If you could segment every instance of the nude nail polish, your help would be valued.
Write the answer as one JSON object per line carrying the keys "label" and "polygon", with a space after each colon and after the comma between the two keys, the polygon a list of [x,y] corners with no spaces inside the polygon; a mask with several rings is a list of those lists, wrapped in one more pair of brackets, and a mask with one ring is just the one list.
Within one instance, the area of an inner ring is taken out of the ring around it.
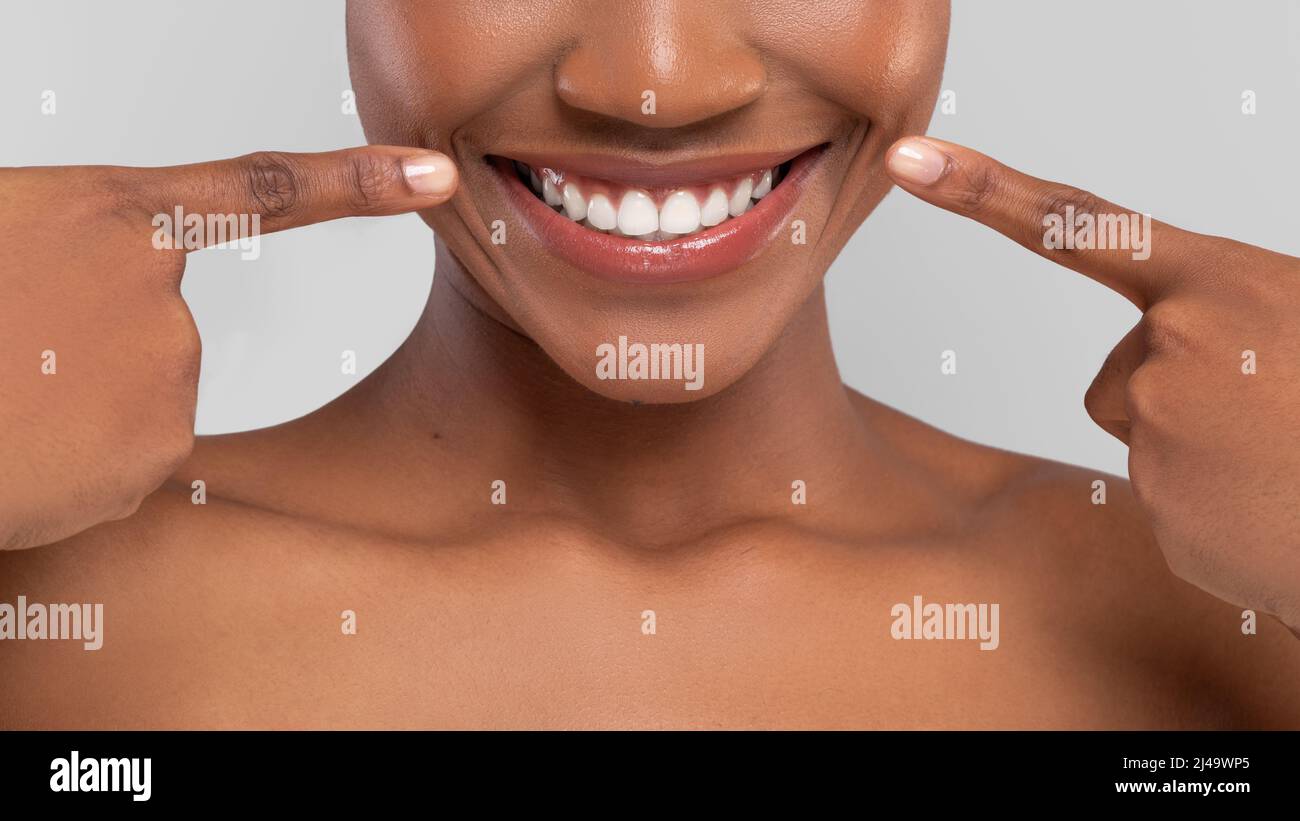
{"label": "nude nail polish", "polygon": [[887,160],[889,170],[898,178],[917,185],[930,185],[942,176],[947,166],[947,156],[931,144],[919,139],[910,139],[899,144],[891,153]]}
{"label": "nude nail polish", "polygon": [[403,173],[412,192],[418,195],[441,196],[448,194],[454,187],[456,176],[455,168],[448,158],[440,154],[430,153],[408,158],[403,163]]}

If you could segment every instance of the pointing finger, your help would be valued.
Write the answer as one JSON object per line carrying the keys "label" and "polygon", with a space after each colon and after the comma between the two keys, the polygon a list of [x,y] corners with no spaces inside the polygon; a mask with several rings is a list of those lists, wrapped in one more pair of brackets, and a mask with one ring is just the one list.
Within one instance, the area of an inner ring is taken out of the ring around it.
{"label": "pointing finger", "polygon": [[1038,254],[1096,280],[1125,296],[1143,310],[1180,280],[1189,260],[1210,252],[1215,239],[1150,220],[1150,216],[1129,211],[1080,189],[1026,175],[975,151],[933,138],[909,137],[894,144],[886,154],[887,170],[900,186],[927,202],[983,223]]}

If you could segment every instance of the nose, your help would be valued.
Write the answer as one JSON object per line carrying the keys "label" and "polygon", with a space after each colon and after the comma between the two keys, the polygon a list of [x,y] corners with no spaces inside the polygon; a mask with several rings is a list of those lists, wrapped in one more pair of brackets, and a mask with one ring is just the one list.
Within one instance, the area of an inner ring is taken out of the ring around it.
{"label": "nose", "polygon": [[571,107],[651,128],[675,128],[700,122],[743,107],[758,98],[766,88],[767,76],[759,54],[743,41],[744,21],[729,0],[675,2],[671,0],[605,0],[594,3],[576,44],[564,55],[555,72],[556,94]]}

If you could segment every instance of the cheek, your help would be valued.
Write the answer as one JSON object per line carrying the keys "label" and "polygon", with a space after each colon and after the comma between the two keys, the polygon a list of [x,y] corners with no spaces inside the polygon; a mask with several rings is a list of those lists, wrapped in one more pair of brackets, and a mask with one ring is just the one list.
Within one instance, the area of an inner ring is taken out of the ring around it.
{"label": "cheek", "polygon": [[824,271],[860,224],[866,219],[893,185],[883,168],[884,151],[894,142],[905,135],[925,132],[933,112],[943,74],[949,27],[949,0],[878,0],[874,2],[827,2],[812,4],[790,0],[786,23],[779,32],[773,32],[763,46],[774,54],[773,62],[792,74],[788,82],[847,109],[870,125],[863,142],[847,160],[842,177],[857,193],[851,197],[839,196],[827,223],[818,263]]}
{"label": "cheek", "polygon": [[762,47],[778,56],[776,61],[798,75],[795,81],[807,86],[817,94],[869,119],[875,127],[900,134],[923,128],[928,121],[941,81],[948,36],[949,0],[884,0],[877,2],[792,3],[781,14],[787,22],[780,27],[763,29],[772,33]]}
{"label": "cheek", "polygon": [[435,3],[406,0],[373,0],[348,4],[348,53],[352,82],[366,136],[373,143],[418,145],[447,150],[453,130],[494,107],[533,78],[547,75],[555,42],[564,20],[522,4],[519,12],[506,13],[489,3],[440,0]]}

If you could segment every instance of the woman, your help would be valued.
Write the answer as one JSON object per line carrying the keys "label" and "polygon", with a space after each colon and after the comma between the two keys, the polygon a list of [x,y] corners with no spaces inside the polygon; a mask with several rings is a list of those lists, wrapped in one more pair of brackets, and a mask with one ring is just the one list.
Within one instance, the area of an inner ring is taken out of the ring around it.
{"label": "woman", "polygon": [[[1300,292],[1296,259],[1155,224],[1145,260],[1127,248],[1051,247],[1048,215],[1122,215],[1124,210],[1068,188],[1028,178],[962,147],[919,137],[936,97],[947,36],[947,3],[906,0],[818,7],[791,0],[761,4],[432,4],[386,0],[349,6],[349,57],[370,148],[315,156],[266,154],[177,169],[14,169],[2,173],[5,275],[4,382],[6,544],[27,549],[0,555],[0,601],[102,602],[103,647],[92,652],[57,642],[3,641],[5,725],[50,727],[1298,727],[1300,646],[1280,623],[1299,624],[1295,512],[1286,492],[1299,472],[1295,380],[1284,362]],[[843,387],[830,349],[821,280],[833,257],[894,183],[937,205],[964,213],[1130,297],[1148,313],[1107,362],[1088,397],[1093,418],[1130,444],[1133,482],[960,441]],[[274,428],[192,442],[198,340],[177,288],[190,242],[159,242],[156,214],[256,214],[265,232],[348,215],[419,211],[438,236],[437,278],[422,320],[399,352],[356,388],[310,416]]]}

